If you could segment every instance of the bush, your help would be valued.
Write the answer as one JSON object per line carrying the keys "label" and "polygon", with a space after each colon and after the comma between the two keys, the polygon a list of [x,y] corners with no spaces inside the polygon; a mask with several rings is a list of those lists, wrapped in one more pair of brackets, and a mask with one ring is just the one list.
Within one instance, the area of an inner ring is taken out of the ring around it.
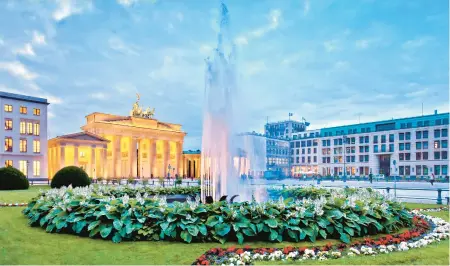
{"label": "bush", "polygon": [[59,188],[63,186],[67,186],[72,185],[72,187],[88,186],[91,183],[89,178],[86,172],[81,168],[74,166],[68,166],[59,170],[54,176],[51,182],[51,187],[54,188]]}
{"label": "bush", "polygon": [[0,190],[17,190],[28,189],[29,187],[29,182],[25,175],[20,171],[17,169],[10,166],[6,167],[4,167],[0,168]]}

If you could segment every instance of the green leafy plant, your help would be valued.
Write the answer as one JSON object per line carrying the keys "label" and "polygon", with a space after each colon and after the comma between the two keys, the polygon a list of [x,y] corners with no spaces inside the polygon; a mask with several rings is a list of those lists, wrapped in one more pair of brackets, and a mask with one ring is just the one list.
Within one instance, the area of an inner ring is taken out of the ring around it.
{"label": "green leafy plant", "polygon": [[0,168],[0,190],[19,190],[28,189],[29,187],[29,182],[25,175],[19,170],[13,167],[9,166],[5,167]]}
{"label": "green leafy plant", "polygon": [[177,202],[169,204],[163,199],[145,196],[146,187],[129,194],[131,187],[124,187],[122,191],[117,189],[89,187],[89,188],[69,188],[49,191],[32,200],[24,211],[31,225],[44,227],[47,232],[62,232],[111,239],[115,242],[126,240],[180,240],[188,243],[193,242],[217,241],[223,243],[230,241],[237,241],[241,244],[245,241],[315,241],[319,239],[339,239],[348,244],[352,237],[363,236],[371,234],[394,232],[411,223],[411,215],[400,203],[389,200],[377,192],[367,190],[345,191],[330,191],[330,196],[317,199],[294,200],[290,199],[260,203],[254,202],[229,203],[225,202],[217,202],[210,204],[203,204],[198,201],[182,203]]}
{"label": "green leafy plant", "polygon": [[86,173],[82,168],[74,166],[68,166],[61,169],[56,173],[51,181],[51,187],[54,188],[59,188],[63,186],[67,186],[72,185],[72,187],[86,186],[90,185],[91,181]]}

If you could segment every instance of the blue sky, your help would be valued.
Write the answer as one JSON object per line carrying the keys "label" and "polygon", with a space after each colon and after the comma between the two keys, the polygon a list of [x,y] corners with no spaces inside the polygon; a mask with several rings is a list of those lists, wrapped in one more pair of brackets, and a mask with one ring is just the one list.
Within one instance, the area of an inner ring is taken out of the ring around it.
{"label": "blue sky", "polygon": [[[227,4],[230,12],[231,29],[238,47],[241,96],[247,104],[244,111],[249,130],[261,131],[268,115],[270,121],[287,119],[289,111],[294,113],[294,119],[307,118],[313,128],[346,124],[384,119],[420,115],[422,101],[425,113],[449,111],[448,0],[265,0],[228,0]],[[141,93],[141,105],[156,107],[156,119],[182,124],[186,132],[185,149],[200,149],[204,82],[204,60],[215,46],[219,0],[142,0],[74,1],[0,0],[0,90],[37,96],[47,97],[51,103],[49,111],[49,137],[78,131],[88,113],[96,111],[127,115],[134,101],[136,92]]]}

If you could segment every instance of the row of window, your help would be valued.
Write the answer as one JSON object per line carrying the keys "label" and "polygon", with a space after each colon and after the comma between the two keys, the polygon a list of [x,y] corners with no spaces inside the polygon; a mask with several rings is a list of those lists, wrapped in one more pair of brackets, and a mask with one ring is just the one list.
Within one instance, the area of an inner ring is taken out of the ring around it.
{"label": "row of window", "polygon": [[[448,175],[448,165],[434,165],[434,174],[437,175]],[[416,165],[416,175],[420,176],[421,175],[429,175],[429,170],[433,173],[433,168],[429,168],[425,165],[421,166],[422,165],[418,165],[417,167]],[[414,175],[414,168],[410,166],[399,166],[399,175]]]}
{"label": "row of window", "polygon": [[[434,149],[447,148],[448,148],[448,140],[435,140],[433,144]],[[403,143],[399,143],[399,149],[400,151],[407,150],[411,150],[411,144],[410,142],[407,142]],[[424,149],[428,149],[428,141],[423,141],[425,142],[416,142],[416,148],[417,150]]]}
{"label": "row of window", "polygon": [[267,158],[267,161],[266,159],[267,164],[272,165],[270,164],[283,165],[288,164],[288,158]]}
{"label": "row of window", "polygon": [[[31,135],[39,136],[40,134],[40,123],[36,122],[27,121],[21,120],[20,123],[20,134],[24,134]],[[8,118],[5,118],[5,130],[9,131],[13,130],[13,123],[12,119]]]}
{"label": "row of window", "polygon": [[[312,157],[312,161],[311,160],[311,156],[307,156],[309,157],[301,157],[301,163],[311,163],[311,162],[317,163],[317,156],[314,156]],[[296,162],[297,164],[300,163],[300,157],[296,157],[295,160],[296,158]]]}
{"label": "row of window", "polygon": [[[4,149],[5,147],[5,152],[13,152],[13,141],[12,137],[5,137],[5,144]],[[19,151],[24,153],[27,152],[27,140],[21,138],[19,142]],[[33,152],[36,153],[40,153],[40,140],[33,140]]]}
{"label": "row of window", "polygon": [[267,149],[267,154],[271,154],[284,155],[288,155],[288,150],[286,149]]}
{"label": "row of window", "polygon": [[[442,152],[437,151],[433,153],[434,155],[433,159],[434,158],[436,160],[444,159],[448,159],[448,152],[446,151],[440,151]],[[428,160],[428,152],[415,152],[416,160]],[[399,160],[402,161],[407,161],[411,160],[411,153],[399,153]]]}
{"label": "row of window", "polygon": [[[28,176],[28,166],[29,162],[24,160],[19,160],[19,169],[24,175]],[[40,176],[41,174],[41,168],[40,161],[33,161],[33,176]],[[5,160],[5,166],[9,166],[13,167],[13,161],[11,160]]]}
{"label": "row of window", "polygon": [[[4,111],[7,112],[13,112],[13,106],[9,104],[5,104],[4,107]],[[20,106],[19,109],[20,114],[27,114],[28,112],[28,108],[25,106]],[[38,116],[40,116],[41,113],[39,108],[33,108],[33,115]]]}
{"label": "row of window", "polygon": [[[306,154],[307,151],[307,154],[311,154],[311,152],[312,150],[314,154],[317,153],[317,148],[313,148],[311,151],[311,148],[306,148],[308,149],[303,148],[302,151],[301,155],[302,154]],[[296,149],[296,154],[298,155],[300,153],[300,149]]]}

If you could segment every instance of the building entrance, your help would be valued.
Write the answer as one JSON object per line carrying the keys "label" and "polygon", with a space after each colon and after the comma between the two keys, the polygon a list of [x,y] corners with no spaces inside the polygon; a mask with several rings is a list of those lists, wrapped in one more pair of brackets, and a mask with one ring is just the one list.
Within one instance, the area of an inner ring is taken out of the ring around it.
{"label": "building entrance", "polygon": [[390,174],[390,155],[380,155],[379,158],[379,174],[384,174],[385,176],[389,176]]}

